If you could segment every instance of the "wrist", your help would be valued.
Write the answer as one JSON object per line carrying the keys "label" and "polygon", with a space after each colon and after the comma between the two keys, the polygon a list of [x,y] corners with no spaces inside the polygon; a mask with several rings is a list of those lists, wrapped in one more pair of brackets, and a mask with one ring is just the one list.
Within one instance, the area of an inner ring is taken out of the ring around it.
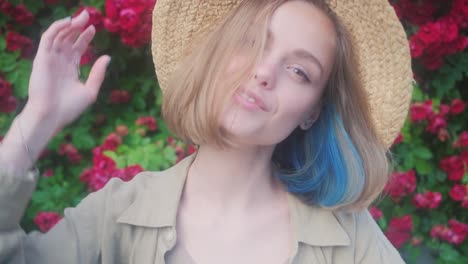
{"label": "wrist", "polygon": [[48,112],[44,112],[37,108],[31,107],[31,105],[26,104],[22,112],[16,117],[14,122],[21,130],[23,137],[24,143],[29,147],[35,160],[39,156],[42,151],[47,145],[50,140],[55,134],[58,128],[58,123],[56,119]]}
{"label": "wrist", "polygon": [[34,166],[36,160],[42,151],[47,145],[48,141],[52,138],[56,129],[52,119],[43,113],[26,105],[22,112],[15,118],[10,128],[2,141],[0,155],[1,165],[6,167],[10,170],[22,173]]}

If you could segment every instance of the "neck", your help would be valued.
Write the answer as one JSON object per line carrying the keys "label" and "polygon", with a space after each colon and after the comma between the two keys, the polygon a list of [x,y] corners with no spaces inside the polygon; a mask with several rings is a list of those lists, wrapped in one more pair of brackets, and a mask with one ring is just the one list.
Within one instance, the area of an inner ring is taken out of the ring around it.
{"label": "neck", "polygon": [[262,203],[269,202],[276,197],[281,190],[281,186],[277,180],[273,176],[273,170],[271,162],[274,146],[265,147],[259,146],[232,149],[220,149],[209,145],[205,145],[200,147],[189,171],[184,191],[184,203],[187,205],[193,204],[202,205],[206,205],[212,208],[222,210],[230,209],[244,211],[255,208]]}

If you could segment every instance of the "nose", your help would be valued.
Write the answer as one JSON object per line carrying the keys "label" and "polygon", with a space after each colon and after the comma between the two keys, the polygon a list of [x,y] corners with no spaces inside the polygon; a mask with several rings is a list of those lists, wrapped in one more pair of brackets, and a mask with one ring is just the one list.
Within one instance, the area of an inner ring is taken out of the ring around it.
{"label": "nose", "polygon": [[269,90],[273,88],[275,84],[275,79],[274,66],[270,63],[264,61],[258,64],[255,70],[254,80],[261,88]]}

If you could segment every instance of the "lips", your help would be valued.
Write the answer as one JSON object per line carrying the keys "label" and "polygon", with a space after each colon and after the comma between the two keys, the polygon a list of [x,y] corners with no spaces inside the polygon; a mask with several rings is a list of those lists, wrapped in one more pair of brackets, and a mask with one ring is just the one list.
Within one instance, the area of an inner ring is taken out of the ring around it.
{"label": "lips", "polygon": [[243,89],[238,92],[238,95],[242,97],[249,102],[256,105],[262,110],[266,112],[270,111],[269,110],[264,101],[261,97],[251,91],[244,89]]}

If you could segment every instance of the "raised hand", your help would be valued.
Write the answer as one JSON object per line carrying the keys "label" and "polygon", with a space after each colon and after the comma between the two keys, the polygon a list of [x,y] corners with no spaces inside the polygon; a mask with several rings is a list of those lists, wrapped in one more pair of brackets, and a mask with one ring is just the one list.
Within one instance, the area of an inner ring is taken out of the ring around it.
{"label": "raised hand", "polygon": [[25,171],[33,164],[56,131],[70,123],[80,115],[89,105],[95,101],[104,78],[107,65],[110,60],[109,55],[100,56],[93,66],[89,76],[85,83],[81,82],[78,75],[79,63],[82,55],[95,35],[95,29],[92,25],[83,30],[89,19],[89,14],[84,10],[80,15],[72,19],[63,19],[55,22],[43,33],[34,62],[29,83],[29,98],[23,110],[15,119],[0,146],[0,168],[16,175],[24,175]]}
{"label": "raised hand", "polygon": [[111,58],[106,55],[100,57],[95,63],[92,68],[89,76],[84,84],[79,79],[78,72],[80,59],[95,35],[95,27],[92,25],[83,30],[89,18],[89,14],[84,10],[78,17],[59,20],[53,23],[42,35],[37,54],[34,60],[29,85],[29,99],[26,106],[35,111],[38,115],[47,116],[47,120],[51,120],[57,128],[62,127],[68,124],[78,117],[89,105],[95,101],[104,78],[107,65]]}

